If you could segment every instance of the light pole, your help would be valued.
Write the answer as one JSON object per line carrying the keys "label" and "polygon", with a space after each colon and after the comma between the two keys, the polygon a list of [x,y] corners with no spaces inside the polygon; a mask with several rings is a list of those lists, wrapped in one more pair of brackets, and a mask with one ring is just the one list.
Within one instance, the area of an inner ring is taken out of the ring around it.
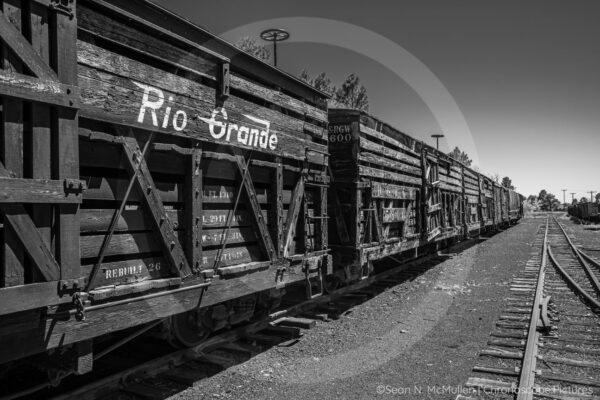
{"label": "light pole", "polygon": [[277,42],[286,41],[291,35],[286,31],[282,29],[276,28],[273,28],[262,31],[260,35],[263,40],[273,42],[274,66],[277,66]]}
{"label": "light pole", "polygon": [[442,134],[433,134],[430,136],[436,139],[436,149],[439,150],[439,139],[445,136]]}
{"label": "light pole", "polygon": [[566,189],[562,189],[563,195],[563,206],[566,206],[565,194],[567,190]]}
{"label": "light pole", "polygon": [[572,195],[572,204],[574,202],[575,198],[576,197],[574,197],[576,193],[573,192],[569,193]]}
{"label": "light pole", "polygon": [[594,193],[597,193],[597,191],[589,191],[590,195],[591,195],[590,200],[592,203],[594,202],[593,197]]}

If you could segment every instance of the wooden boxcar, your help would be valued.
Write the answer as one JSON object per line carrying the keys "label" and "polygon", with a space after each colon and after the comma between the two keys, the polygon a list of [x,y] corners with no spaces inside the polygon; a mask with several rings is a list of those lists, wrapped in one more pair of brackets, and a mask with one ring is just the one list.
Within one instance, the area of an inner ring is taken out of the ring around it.
{"label": "wooden boxcar", "polygon": [[331,267],[327,237],[327,165],[328,161],[326,95],[248,55],[195,25],[145,0],[91,0],[69,1],[5,0],[0,18],[3,66],[0,87],[2,105],[0,206],[2,213],[0,236],[0,364],[60,347],[80,373],[90,370],[94,337],[162,319],[170,334],[184,344],[194,344],[209,332],[247,319],[260,309],[268,309],[282,287],[297,282],[308,285],[310,294],[320,293],[322,272]]}
{"label": "wooden boxcar", "polygon": [[337,280],[347,281],[366,277],[373,269],[372,262],[432,244],[438,246],[448,240],[478,233],[488,225],[494,224],[494,199],[491,181],[443,153],[399,131],[366,113],[353,110],[329,109],[329,139],[331,178],[330,193],[330,240]]}

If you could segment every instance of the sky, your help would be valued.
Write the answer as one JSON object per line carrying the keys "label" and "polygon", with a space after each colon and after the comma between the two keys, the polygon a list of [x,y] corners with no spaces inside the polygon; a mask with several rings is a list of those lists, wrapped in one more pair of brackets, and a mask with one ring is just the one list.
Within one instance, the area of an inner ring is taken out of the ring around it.
{"label": "sky", "polygon": [[[371,114],[416,138],[434,144],[431,134],[441,132],[447,135],[440,143],[440,150],[449,151],[458,143],[473,153],[479,168],[484,173],[510,177],[519,192],[527,196],[545,189],[562,200],[562,188],[580,198],[591,190],[600,191],[600,25],[597,21],[600,10],[600,2],[589,0],[571,2],[564,0],[413,0],[360,1],[354,0],[304,0],[295,2],[263,0],[158,0],[159,4],[233,43],[243,36],[255,37],[260,43],[259,34],[265,28],[282,28],[290,30],[290,41],[278,44],[278,68],[297,76],[305,67],[312,76],[324,71],[339,85],[349,73],[357,73],[368,91]],[[359,31],[376,41],[369,44],[354,36]],[[397,55],[400,64],[392,65],[391,55]],[[348,41],[344,47],[338,44],[344,35]],[[307,39],[318,35],[319,40]]]}

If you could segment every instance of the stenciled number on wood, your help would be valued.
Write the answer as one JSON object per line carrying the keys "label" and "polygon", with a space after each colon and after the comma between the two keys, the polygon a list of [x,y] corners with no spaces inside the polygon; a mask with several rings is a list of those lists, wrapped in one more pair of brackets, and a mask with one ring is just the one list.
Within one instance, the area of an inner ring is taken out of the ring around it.
{"label": "stenciled number on wood", "polygon": [[344,124],[346,125],[329,125],[328,129],[329,137],[329,143],[347,143],[352,141],[352,136],[351,132],[352,130],[350,125]]}
{"label": "stenciled number on wood", "polygon": [[[247,114],[241,114],[252,124],[258,124],[260,128],[229,122],[227,111],[223,107],[212,110],[210,118],[198,117],[209,125],[210,135],[215,139],[231,143],[233,136],[239,144],[266,149],[275,150],[278,143],[278,138],[276,134],[270,131],[270,122]],[[183,131],[187,125],[188,121],[187,113],[183,110],[173,111],[172,106],[175,102],[174,96],[169,96],[165,105],[165,96],[162,90],[142,83],[135,82],[133,83],[144,91],[137,120],[138,123],[143,123],[149,113],[153,125],[164,129],[171,125],[175,131]]]}

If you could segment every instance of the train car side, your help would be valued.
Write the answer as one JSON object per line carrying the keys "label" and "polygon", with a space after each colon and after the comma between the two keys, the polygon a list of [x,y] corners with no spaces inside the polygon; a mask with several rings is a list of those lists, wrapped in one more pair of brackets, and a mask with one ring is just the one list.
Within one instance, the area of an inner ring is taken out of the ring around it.
{"label": "train car side", "polygon": [[[145,1],[108,1],[82,0],[57,9],[36,2],[34,8],[4,7],[22,16],[29,12],[34,29],[13,25],[26,17],[0,21],[12,35],[6,45],[15,68],[1,71],[10,84],[2,86],[4,113],[2,214],[2,285],[0,289],[1,363],[59,348],[74,349],[75,359],[92,356],[94,339],[100,335],[163,319],[183,344],[192,344],[212,331],[246,320],[258,309],[270,309],[284,286],[299,283],[318,294],[323,273],[331,266],[327,236],[327,119],[325,95],[287,75],[267,66],[193,25]],[[7,120],[10,107],[24,111],[13,121]],[[36,133],[28,140],[29,128]]]}

